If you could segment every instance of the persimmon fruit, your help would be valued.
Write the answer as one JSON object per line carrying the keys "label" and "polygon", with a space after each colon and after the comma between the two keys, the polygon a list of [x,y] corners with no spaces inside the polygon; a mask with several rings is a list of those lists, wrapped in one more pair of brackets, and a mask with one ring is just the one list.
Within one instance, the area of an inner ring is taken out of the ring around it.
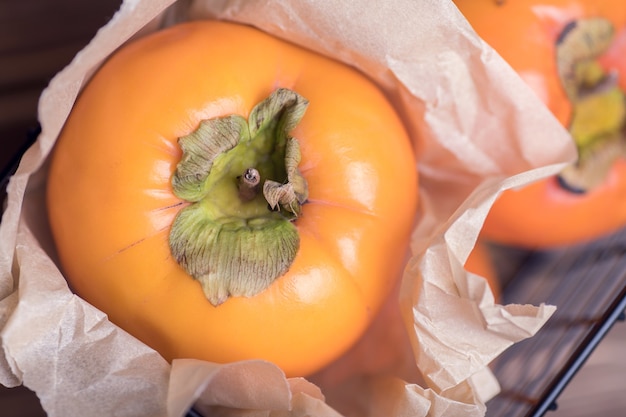
{"label": "persimmon fruit", "polygon": [[578,159],[560,173],[518,189],[504,191],[492,208],[485,222],[481,236],[499,243],[530,248],[546,248],[586,242],[615,231],[626,225],[626,69],[626,3],[615,0],[455,0],[457,6],[478,34],[499,53],[536,93],[559,121],[569,130],[578,150]]}
{"label": "persimmon fruit", "polygon": [[78,97],[52,153],[47,186],[47,209],[61,269],[75,293],[107,314],[113,322],[159,352],[165,359],[192,358],[221,363],[257,358],[274,362],[290,376],[311,374],[339,356],[356,342],[380,309],[404,267],[417,207],[418,177],[412,139],[387,96],[369,78],[349,66],[242,24],[204,20],[182,23],[137,39],[120,48],[100,67]]}

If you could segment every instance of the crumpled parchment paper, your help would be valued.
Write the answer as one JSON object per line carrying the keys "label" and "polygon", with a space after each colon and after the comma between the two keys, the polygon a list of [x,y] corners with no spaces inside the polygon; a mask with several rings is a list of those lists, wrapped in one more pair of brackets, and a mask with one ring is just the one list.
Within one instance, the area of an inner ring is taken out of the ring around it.
{"label": "crumpled parchment paper", "polygon": [[[36,392],[49,416],[183,416],[191,405],[207,415],[284,416],[401,416],[483,416],[485,404],[500,388],[486,365],[510,345],[535,333],[554,311],[554,306],[498,305],[483,278],[466,272],[462,265],[472,249],[486,213],[501,190],[520,186],[554,173],[575,158],[575,151],[567,133],[519,78],[474,32],[450,0],[338,2],[327,0],[288,1],[236,0],[125,0],[116,15],[51,83],[41,96],[39,112],[42,131],[36,143],[28,150],[9,184],[7,204],[0,227],[0,323],[1,329],[0,382],[7,387],[23,384]],[[48,156],[78,93],[105,58],[124,42],[184,19],[221,18],[249,24],[357,67],[380,85],[402,116],[417,148],[420,176],[420,207],[409,260],[400,286],[390,306],[408,347],[389,373],[352,375],[328,384],[334,365],[309,379],[285,377],[279,368],[265,361],[250,361],[221,365],[193,360],[176,360],[172,364],[107,320],[107,316],[70,292],[54,261],[55,254],[48,229],[44,196]]]}

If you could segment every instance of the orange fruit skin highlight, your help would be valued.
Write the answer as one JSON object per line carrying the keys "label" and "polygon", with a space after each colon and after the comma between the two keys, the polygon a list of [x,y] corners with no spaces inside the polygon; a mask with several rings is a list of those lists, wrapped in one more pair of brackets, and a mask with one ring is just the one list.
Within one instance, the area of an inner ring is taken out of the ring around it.
{"label": "orange fruit skin highlight", "polygon": [[[109,315],[109,319],[159,352],[165,359],[194,358],[221,363],[258,358],[276,362],[289,376],[310,374],[337,358],[360,337],[390,292],[402,270],[417,207],[417,169],[412,144],[399,117],[378,87],[356,70],[248,27],[222,22],[202,21],[181,24],[134,41],[114,54],[94,76],[79,97],[55,147],[48,176],[47,202],[50,222],[62,270],[76,293]],[[231,114],[248,115],[252,107],[280,87],[291,88],[311,102],[302,121],[291,134],[300,141],[302,156],[300,169],[308,182],[309,198],[295,224],[301,237],[300,249],[290,269],[263,292],[250,298],[232,297],[216,308],[207,301],[198,282],[189,277],[171,256],[167,238],[174,216],[187,204],[172,194],[170,178],[182,154],[176,140],[196,129],[201,120]]]}
{"label": "orange fruit skin highlight", "polygon": [[[606,70],[615,70],[619,73],[618,85],[626,90],[626,2],[618,0],[506,0],[499,6],[495,0],[455,0],[455,3],[478,34],[500,54],[543,101],[559,121],[565,126],[569,125],[572,115],[572,105],[569,101],[558,77],[555,46],[557,38],[568,22],[585,17],[604,17],[615,26],[616,34],[612,47],[598,60]],[[547,248],[574,244],[591,240],[617,230],[626,224],[626,161],[620,157],[611,168],[606,180],[599,188],[580,195],[573,194],[559,187],[554,177],[547,178],[520,189],[504,191],[495,203],[486,219],[482,233],[484,238],[503,244],[531,248]]]}

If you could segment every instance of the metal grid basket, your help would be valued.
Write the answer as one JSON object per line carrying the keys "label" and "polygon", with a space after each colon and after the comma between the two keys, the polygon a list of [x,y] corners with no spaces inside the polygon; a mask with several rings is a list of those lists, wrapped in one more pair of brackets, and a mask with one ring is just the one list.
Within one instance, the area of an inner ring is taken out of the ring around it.
{"label": "metal grid basket", "polygon": [[557,310],[542,329],[534,336],[512,346],[493,362],[492,368],[502,387],[501,393],[487,403],[487,417],[505,416],[510,417],[532,416],[537,417],[557,408],[557,398],[616,321],[623,320],[626,306],[626,228],[614,234],[587,244],[551,250],[529,252],[521,256],[515,248],[493,247],[494,252],[503,263],[516,258],[519,264],[507,278],[503,293],[503,303],[545,303],[557,306]]}

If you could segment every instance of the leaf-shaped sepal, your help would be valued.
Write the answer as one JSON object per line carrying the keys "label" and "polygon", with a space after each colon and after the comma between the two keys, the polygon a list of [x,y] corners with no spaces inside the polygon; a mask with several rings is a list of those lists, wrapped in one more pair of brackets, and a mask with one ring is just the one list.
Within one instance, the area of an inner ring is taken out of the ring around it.
{"label": "leaf-shaped sepal", "polygon": [[182,210],[176,218],[170,237],[170,245],[177,262],[189,273],[198,279],[208,300],[214,305],[222,304],[230,296],[252,296],[264,290],[279,276],[283,275],[288,269],[298,250],[299,244],[299,237],[296,227],[290,222],[275,218],[265,218],[248,220],[236,219],[228,219],[216,220],[206,216],[202,205],[190,205]]}

